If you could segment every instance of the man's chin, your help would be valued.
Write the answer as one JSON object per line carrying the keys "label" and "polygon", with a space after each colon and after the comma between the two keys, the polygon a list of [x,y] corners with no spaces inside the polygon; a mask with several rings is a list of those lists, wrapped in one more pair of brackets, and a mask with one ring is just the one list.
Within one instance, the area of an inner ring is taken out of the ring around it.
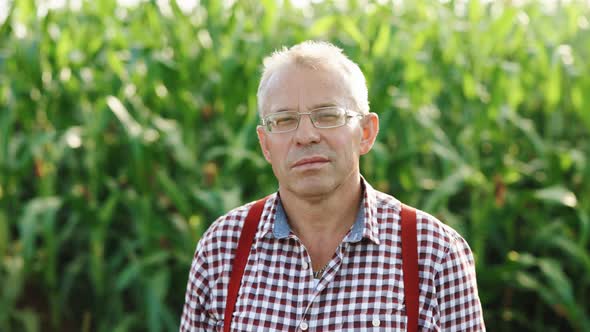
{"label": "man's chin", "polygon": [[323,197],[330,194],[334,189],[332,185],[327,181],[318,179],[306,179],[300,181],[296,183],[292,186],[292,192],[298,196],[302,198],[312,198]]}

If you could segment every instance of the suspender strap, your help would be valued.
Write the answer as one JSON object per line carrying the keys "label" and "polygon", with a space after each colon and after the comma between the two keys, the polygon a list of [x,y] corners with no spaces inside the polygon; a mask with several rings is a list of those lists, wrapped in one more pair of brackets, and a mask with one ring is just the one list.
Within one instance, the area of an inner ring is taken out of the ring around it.
{"label": "suspender strap", "polygon": [[[402,204],[401,220],[402,224],[402,261],[404,288],[404,293],[406,305],[407,321],[407,332],[418,332],[418,298],[419,294],[418,285],[418,263],[417,246],[416,213],[415,209],[404,204]],[[247,215],[245,222],[239,241],[232,267],[224,316],[224,332],[230,332],[231,323],[234,310],[243,275],[253,241],[264,207],[267,198],[263,198],[255,203],[250,209]]]}
{"label": "suspender strap", "polygon": [[229,332],[235,305],[237,298],[246,264],[248,260],[249,254],[264,207],[267,197],[259,200],[250,208],[248,213],[241,233],[233,262],[226,301],[226,306],[224,316],[224,332]]}
{"label": "suspender strap", "polygon": [[417,332],[418,328],[418,310],[419,306],[418,269],[417,240],[417,231],[416,210],[409,206],[402,204],[401,218],[402,226],[402,263],[403,271],[404,293],[406,305],[407,321],[407,332]]}

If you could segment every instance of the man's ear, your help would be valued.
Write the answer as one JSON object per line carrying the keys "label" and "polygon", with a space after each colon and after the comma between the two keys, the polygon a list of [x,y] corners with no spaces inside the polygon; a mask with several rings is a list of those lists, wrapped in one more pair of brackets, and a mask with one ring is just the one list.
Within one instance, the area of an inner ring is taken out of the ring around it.
{"label": "man's ear", "polygon": [[270,152],[268,148],[268,144],[267,137],[268,133],[266,131],[261,125],[258,125],[256,129],[259,142],[261,149],[266,160],[270,163],[271,163],[271,157]]}
{"label": "man's ear", "polygon": [[362,133],[360,145],[360,154],[363,155],[370,151],[376,139],[377,135],[379,131],[379,119],[376,113],[371,112],[364,116],[364,117],[361,121],[361,125]]}

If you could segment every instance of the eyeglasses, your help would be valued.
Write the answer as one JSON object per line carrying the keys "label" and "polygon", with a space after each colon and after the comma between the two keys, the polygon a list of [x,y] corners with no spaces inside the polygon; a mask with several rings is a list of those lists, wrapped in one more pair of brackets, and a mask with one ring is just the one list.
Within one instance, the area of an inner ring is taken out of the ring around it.
{"label": "eyeglasses", "polygon": [[334,106],[316,108],[310,112],[284,111],[270,114],[263,118],[262,123],[268,133],[284,133],[296,130],[298,128],[300,121],[302,115],[308,115],[314,127],[320,129],[335,128],[345,125],[348,121],[348,119],[354,117],[363,118],[364,116],[360,113],[348,111],[340,107]]}

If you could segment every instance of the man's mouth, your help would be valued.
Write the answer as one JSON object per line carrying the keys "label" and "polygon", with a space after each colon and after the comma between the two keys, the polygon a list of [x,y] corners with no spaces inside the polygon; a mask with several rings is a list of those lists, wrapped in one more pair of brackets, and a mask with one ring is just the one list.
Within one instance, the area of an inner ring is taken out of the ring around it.
{"label": "man's mouth", "polygon": [[329,159],[324,157],[317,156],[315,157],[304,158],[296,162],[292,167],[294,169],[312,169],[321,167],[330,162],[330,160]]}

